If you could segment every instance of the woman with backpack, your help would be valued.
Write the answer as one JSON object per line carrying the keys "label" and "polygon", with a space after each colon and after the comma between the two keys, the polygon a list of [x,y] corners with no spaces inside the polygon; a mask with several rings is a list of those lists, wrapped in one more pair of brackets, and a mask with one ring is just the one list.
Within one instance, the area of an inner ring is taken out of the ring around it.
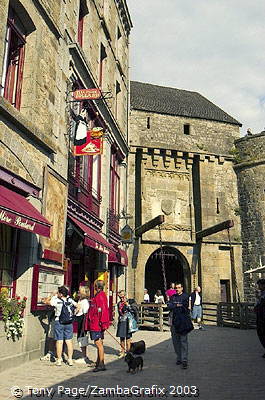
{"label": "woman with backpack", "polygon": [[68,358],[68,365],[73,367],[73,345],[72,341],[73,335],[73,331],[74,309],[76,308],[77,304],[73,299],[69,297],[69,293],[67,288],[64,286],[58,287],[58,293],[43,300],[45,304],[53,306],[55,311],[54,338],[56,342],[56,346],[57,360],[56,365],[61,367],[62,363],[62,354],[63,346],[64,340],[67,346]]}
{"label": "woman with backpack", "polygon": [[138,309],[136,304],[134,300],[127,300],[125,292],[122,290],[117,293],[120,299],[117,305],[118,309],[118,323],[116,336],[120,338],[121,352],[120,350],[119,358],[125,357],[125,351],[128,352],[130,351],[131,343],[132,333],[138,330],[137,325],[138,313]]}

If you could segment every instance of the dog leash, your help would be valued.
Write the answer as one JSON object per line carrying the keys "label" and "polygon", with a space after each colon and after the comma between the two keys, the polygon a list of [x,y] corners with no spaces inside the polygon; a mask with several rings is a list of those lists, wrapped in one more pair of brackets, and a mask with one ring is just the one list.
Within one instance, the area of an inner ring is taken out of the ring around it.
{"label": "dog leash", "polygon": [[106,331],[119,345],[123,350],[126,354],[127,353],[126,349],[124,347],[111,333],[107,330]]}

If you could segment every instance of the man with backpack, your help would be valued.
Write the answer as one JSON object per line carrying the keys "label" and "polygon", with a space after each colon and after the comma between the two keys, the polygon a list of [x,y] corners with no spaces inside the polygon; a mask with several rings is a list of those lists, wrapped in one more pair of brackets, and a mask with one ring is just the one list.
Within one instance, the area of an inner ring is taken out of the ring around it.
{"label": "man with backpack", "polygon": [[72,358],[73,354],[73,345],[72,341],[73,335],[73,330],[74,310],[77,304],[73,299],[69,297],[68,289],[64,285],[58,288],[57,295],[45,299],[44,303],[54,307],[55,311],[54,338],[56,342],[56,346],[57,360],[56,365],[61,367],[62,363],[62,354],[63,346],[64,340],[67,346],[68,358],[68,365],[73,367],[73,362]]}

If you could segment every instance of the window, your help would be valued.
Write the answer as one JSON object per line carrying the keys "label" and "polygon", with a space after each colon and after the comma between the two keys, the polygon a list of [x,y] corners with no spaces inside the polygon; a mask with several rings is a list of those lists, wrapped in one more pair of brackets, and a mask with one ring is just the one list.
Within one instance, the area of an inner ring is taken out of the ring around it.
{"label": "window", "polygon": [[219,199],[220,198],[216,198],[216,213],[219,214],[220,214]]}
{"label": "window", "polygon": [[5,41],[4,50],[4,58],[3,71],[0,94],[6,98],[12,105],[18,109],[20,108],[21,100],[21,94],[24,62],[26,37],[26,30],[22,22],[11,6],[9,9]]}
{"label": "window", "polygon": [[119,82],[117,81],[116,80],[115,96],[115,114],[116,118],[118,117],[119,113],[119,94],[121,91],[121,87]]}
{"label": "window", "polygon": [[184,124],[184,133],[185,135],[189,135],[190,133],[190,124]]}
{"label": "window", "polygon": [[147,129],[150,129],[150,117],[147,117]]}
{"label": "window", "polygon": [[119,176],[120,170],[119,172],[120,167],[118,158],[117,153],[116,151],[112,151],[111,157],[110,174],[110,211],[116,215],[119,214],[120,196],[120,174]]}
{"label": "window", "polygon": [[77,40],[78,42],[81,47],[83,46],[84,24],[84,19],[85,15],[87,15],[89,11],[85,0],[80,0],[79,12],[78,25],[78,31]]}
{"label": "window", "polygon": [[8,292],[9,296],[13,296],[15,291],[14,282],[14,273],[17,249],[17,239],[18,231],[10,226],[4,224],[0,224],[0,291],[5,290]]}
{"label": "window", "polygon": [[104,66],[104,61],[107,57],[107,55],[105,47],[101,43],[100,50],[100,56],[99,73],[99,86],[102,87],[103,85]]}

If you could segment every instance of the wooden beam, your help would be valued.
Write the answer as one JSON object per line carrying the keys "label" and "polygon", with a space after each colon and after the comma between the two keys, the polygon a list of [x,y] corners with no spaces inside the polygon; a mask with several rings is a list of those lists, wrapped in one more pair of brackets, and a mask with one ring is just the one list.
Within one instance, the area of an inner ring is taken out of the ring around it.
{"label": "wooden beam", "polygon": [[227,220],[218,224],[205,229],[200,231],[196,232],[196,242],[204,237],[208,236],[226,229],[232,228],[234,225],[234,224],[233,220]]}
{"label": "wooden beam", "polygon": [[135,229],[135,236],[138,237],[142,235],[144,233],[152,229],[158,225],[162,224],[164,221],[164,215],[160,215],[142,225]]}

